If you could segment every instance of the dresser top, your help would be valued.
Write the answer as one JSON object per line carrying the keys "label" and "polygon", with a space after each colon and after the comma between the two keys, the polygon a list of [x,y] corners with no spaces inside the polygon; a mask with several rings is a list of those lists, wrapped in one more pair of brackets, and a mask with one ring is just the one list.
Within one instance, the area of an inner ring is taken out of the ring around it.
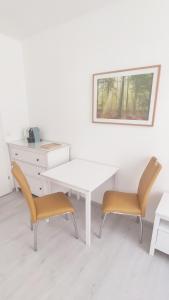
{"label": "dresser top", "polygon": [[165,192],[166,193],[163,193],[162,197],[156,210],[156,214],[169,220],[169,193]]}
{"label": "dresser top", "polygon": [[[38,143],[28,143],[27,141],[23,140],[16,140],[18,141],[14,141],[8,142],[8,145],[13,146],[23,147],[31,150],[33,149],[42,151],[47,152],[48,152],[65,147],[67,147],[70,145],[63,143],[59,143],[57,142],[44,140]],[[49,146],[51,143],[51,147]]]}

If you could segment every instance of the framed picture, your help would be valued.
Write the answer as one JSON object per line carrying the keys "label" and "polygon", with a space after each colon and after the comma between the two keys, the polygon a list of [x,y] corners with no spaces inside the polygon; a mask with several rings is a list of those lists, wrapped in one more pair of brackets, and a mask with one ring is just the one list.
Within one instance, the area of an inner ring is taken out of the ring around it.
{"label": "framed picture", "polygon": [[156,104],[161,66],[157,65],[144,67],[131,69],[120,70],[103,73],[93,74],[93,122],[104,123],[127,124],[132,125],[136,125],[153,126],[154,122]]}

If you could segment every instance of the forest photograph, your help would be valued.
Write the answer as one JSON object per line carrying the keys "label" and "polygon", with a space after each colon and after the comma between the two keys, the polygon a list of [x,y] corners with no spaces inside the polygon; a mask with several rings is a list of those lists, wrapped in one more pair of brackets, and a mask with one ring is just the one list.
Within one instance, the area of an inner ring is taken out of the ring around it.
{"label": "forest photograph", "polygon": [[115,119],[148,120],[152,88],[153,77],[153,73],[148,74],[143,74],[127,76],[123,76],[106,78],[98,79],[97,86],[97,118]]}
{"label": "forest photograph", "polygon": [[160,64],[155,66],[145,67],[112,72],[93,74],[93,121],[95,122],[127,124],[146,125],[152,125],[154,120],[155,105],[157,94],[160,70]]}

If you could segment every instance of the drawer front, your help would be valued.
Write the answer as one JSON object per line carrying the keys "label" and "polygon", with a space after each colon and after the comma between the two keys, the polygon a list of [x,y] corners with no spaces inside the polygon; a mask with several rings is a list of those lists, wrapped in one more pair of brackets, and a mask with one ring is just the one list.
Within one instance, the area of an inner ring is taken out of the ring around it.
{"label": "drawer front", "polygon": [[42,196],[47,194],[48,192],[47,193],[47,188],[46,184],[44,180],[39,180],[35,178],[27,176],[27,179],[31,189],[32,194],[36,195],[37,196]]}
{"label": "drawer front", "polygon": [[21,150],[17,148],[12,148],[11,151],[11,156],[12,160],[18,160],[26,162],[37,165],[38,166],[46,166],[46,158],[45,154],[40,154],[36,152],[32,152],[24,150]]}
{"label": "drawer front", "polygon": [[23,172],[26,176],[37,177],[38,179],[38,176],[40,180],[41,179],[40,177],[41,173],[45,171],[46,169],[46,168],[39,166],[34,165],[20,161],[19,160],[15,160],[22,170]]}
{"label": "drawer front", "polygon": [[155,247],[157,249],[168,254],[169,254],[169,234],[166,232],[159,230],[158,229],[158,233]]}

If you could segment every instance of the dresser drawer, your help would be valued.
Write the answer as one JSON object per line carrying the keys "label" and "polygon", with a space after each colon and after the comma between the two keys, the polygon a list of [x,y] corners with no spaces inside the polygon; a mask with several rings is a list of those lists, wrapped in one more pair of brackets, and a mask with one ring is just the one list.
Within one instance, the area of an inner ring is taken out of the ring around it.
{"label": "dresser drawer", "polygon": [[38,179],[32,177],[26,176],[31,189],[32,194],[36,195],[37,196],[42,196],[48,194],[47,188],[45,183],[43,179],[42,180],[38,180]]}
{"label": "dresser drawer", "polygon": [[169,233],[166,232],[161,230],[158,230],[158,233],[156,243],[155,248],[166,253],[167,254],[169,254]]}
{"label": "dresser drawer", "polygon": [[34,165],[20,161],[21,160],[15,160],[18,165],[19,165],[23,172],[26,176],[37,177],[37,178],[40,177],[41,173],[45,171],[46,169],[46,168],[39,166]]}
{"label": "dresser drawer", "polygon": [[46,166],[46,158],[45,154],[40,154],[36,152],[26,151],[16,148],[12,148],[11,151],[11,159],[14,160],[18,160],[26,162],[37,165],[38,166]]}

